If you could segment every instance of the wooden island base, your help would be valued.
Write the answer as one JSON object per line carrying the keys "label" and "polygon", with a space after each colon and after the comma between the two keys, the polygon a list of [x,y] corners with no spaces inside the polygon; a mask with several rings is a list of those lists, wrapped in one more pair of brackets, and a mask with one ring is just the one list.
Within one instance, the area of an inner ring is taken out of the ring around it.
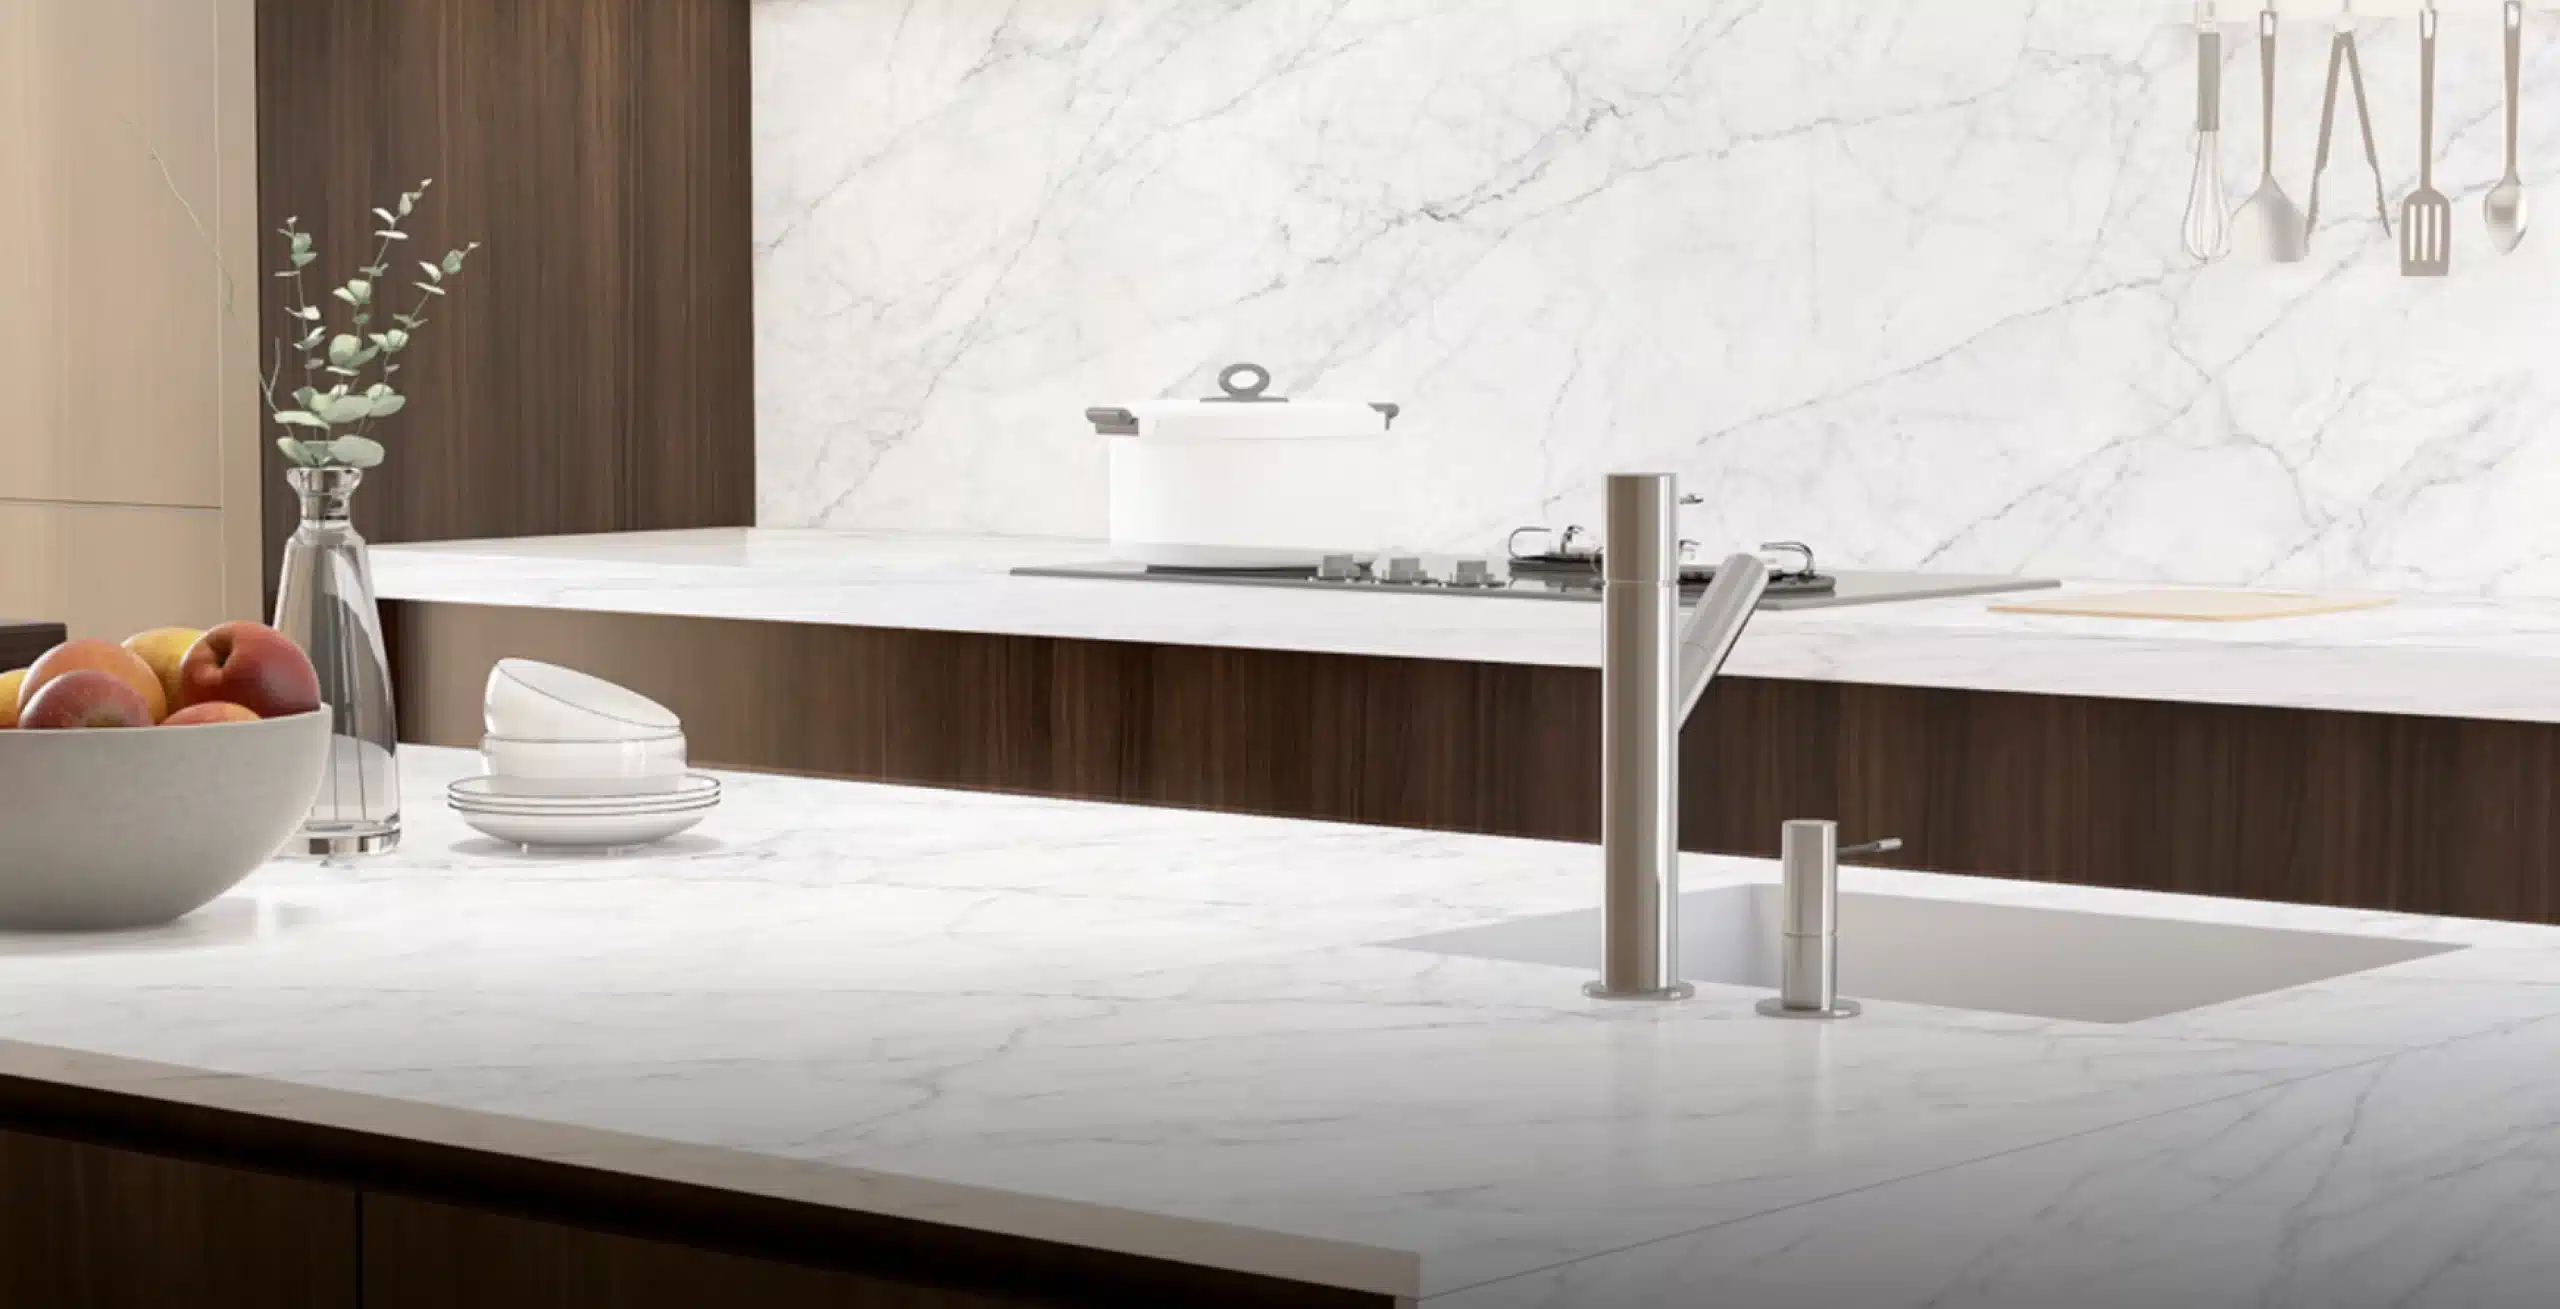
{"label": "wooden island base", "polygon": [[66,1309],[686,1309],[733,1305],[769,1309],[1121,1309],[1136,1305],[1214,1305],[1239,1309],[1393,1309],[1392,1298],[839,1209],[0,1074],[0,1305]]}
{"label": "wooden island base", "polygon": [[[1577,841],[1597,840],[1599,679],[1593,670],[396,601],[385,606],[405,741],[476,747],[483,679],[496,658],[519,655],[573,665],[656,697],[685,717],[694,759],[707,766]],[[1710,689],[1682,738],[1682,847],[1772,857],[1783,819],[1833,816],[1848,838],[1905,837],[1898,864],[1937,871],[2437,915],[2560,923],[2560,727],[2538,724],[1727,677]]]}

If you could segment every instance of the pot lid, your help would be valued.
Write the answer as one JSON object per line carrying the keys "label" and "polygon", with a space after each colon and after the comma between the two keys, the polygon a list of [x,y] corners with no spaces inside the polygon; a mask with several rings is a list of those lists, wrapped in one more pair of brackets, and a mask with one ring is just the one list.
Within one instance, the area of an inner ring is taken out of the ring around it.
{"label": "pot lid", "polygon": [[1401,409],[1393,403],[1299,400],[1267,394],[1273,380],[1268,368],[1247,362],[1227,366],[1217,378],[1222,394],[1197,400],[1161,400],[1129,406],[1088,408],[1086,417],[1103,435],[1190,439],[1335,439],[1384,435]]}

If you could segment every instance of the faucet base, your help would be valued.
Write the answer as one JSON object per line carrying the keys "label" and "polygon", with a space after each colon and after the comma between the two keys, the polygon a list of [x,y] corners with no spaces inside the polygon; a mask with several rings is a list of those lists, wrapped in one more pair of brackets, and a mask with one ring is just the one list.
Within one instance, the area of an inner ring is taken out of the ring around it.
{"label": "faucet base", "polygon": [[1782,998],[1774,997],[1757,1002],[1756,1011],[1763,1016],[1790,1019],[1833,1020],[1858,1016],[1863,1011],[1856,1001],[1846,999],[1836,999],[1830,1008],[1813,1007],[1797,1008],[1788,1006]]}
{"label": "faucet base", "polygon": [[1696,988],[1685,982],[1654,990],[1613,990],[1598,980],[1584,984],[1583,993],[1588,997],[1601,1000],[1667,1002],[1686,1000],[1694,997]]}

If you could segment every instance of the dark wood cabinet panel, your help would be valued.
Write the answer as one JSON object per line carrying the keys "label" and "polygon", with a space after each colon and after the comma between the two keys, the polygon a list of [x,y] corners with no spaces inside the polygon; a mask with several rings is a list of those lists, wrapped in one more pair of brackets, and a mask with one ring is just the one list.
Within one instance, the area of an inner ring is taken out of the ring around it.
{"label": "dark wood cabinet panel", "polygon": [[1041,1302],[905,1285],[875,1278],[755,1259],[426,1202],[370,1194],[365,1201],[363,1276],[365,1309],[695,1309],[710,1305],[750,1305],[765,1309],[1028,1309]]}
{"label": "dark wood cabinet panel", "polygon": [[[1599,675],[1583,670],[470,606],[389,605],[405,740],[476,745],[481,682],[494,659],[515,654],[564,662],[637,687],[683,713],[702,763],[867,779],[1583,841],[1598,833]],[[1772,856],[1783,819],[1835,816],[1850,835],[1905,837],[1902,863],[1944,871],[2446,915],[2560,923],[2560,726],[1737,678],[1712,687],[1682,736],[1682,842],[1687,849]]]}
{"label": "dark wood cabinet panel", "polygon": [[[1393,1299],[1084,1252],[1026,1253],[1022,1243],[981,1237],[958,1277],[948,1251],[932,1260],[934,1270],[906,1280],[876,1272],[798,1264],[469,1208],[369,1193],[364,1197],[363,1280],[365,1309],[692,1309],[712,1305],[754,1306],[758,1309],[1122,1309],[1137,1305],[1214,1305],[1226,1309],[1388,1309]],[[948,1239],[969,1242],[969,1234],[943,1228]]]}
{"label": "dark wood cabinet panel", "polygon": [[[318,237],[325,280],[348,278],[372,251],[370,210],[427,176],[436,181],[408,244],[431,254],[471,238],[485,244],[452,295],[437,302],[400,379],[411,402],[383,433],[391,455],[358,495],[357,526],[375,542],[744,524],[754,519],[754,436],[748,0],[259,0],[258,15],[260,211],[266,230],[293,216]],[[294,516],[278,453],[268,447],[267,557],[275,559]],[[263,324],[282,321],[284,283],[261,275]]]}
{"label": "dark wood cabinet panel", "polygon": [[53,646],[67,639],[67,631],[62,623],[0,618],[0,673],[25,667]]}
{"label": "dark wood cabinet panel", "polygon": [[357,1309],[357,1204],[354,1192],[337,1187],[14,1132],[0,1131],[0,1305],[78,1309]]}

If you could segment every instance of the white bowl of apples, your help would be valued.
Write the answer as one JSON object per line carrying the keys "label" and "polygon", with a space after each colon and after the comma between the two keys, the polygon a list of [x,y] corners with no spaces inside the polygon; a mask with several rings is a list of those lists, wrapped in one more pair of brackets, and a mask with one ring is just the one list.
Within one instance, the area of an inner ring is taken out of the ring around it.
{"label": "white bowl of apples", "polygon": [[257,623],[229,623],[204,633],[160,628],[122,644],[80,639],[54,647],[26,669],[0,674],[0,930],[103,930],[164,925],[214,900],[272,857],[297,830],[313,803],[328,757],[330,730],[311,662],[289,638]]}

